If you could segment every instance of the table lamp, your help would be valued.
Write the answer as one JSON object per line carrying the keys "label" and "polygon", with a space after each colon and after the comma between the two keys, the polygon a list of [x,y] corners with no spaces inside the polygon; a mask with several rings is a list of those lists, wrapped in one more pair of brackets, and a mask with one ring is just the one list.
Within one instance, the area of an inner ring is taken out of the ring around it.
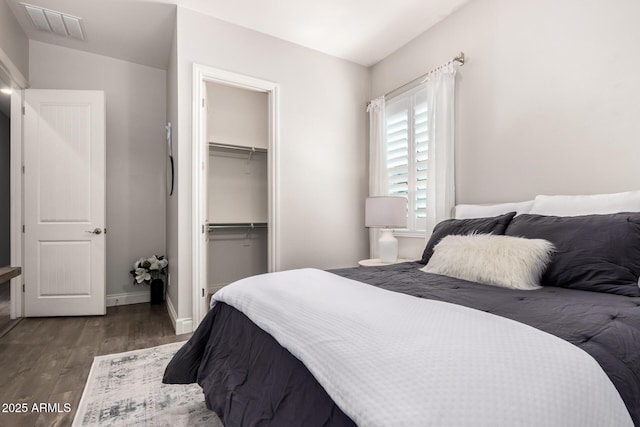
{"label": "table lamp", "polygon": [[384,263],[391,263],[396,262],[398,254],[398,242],[393,233],[393,228],[406,228],[407,224],[407,199],[403,197],[391,196],[381,196],[377,197],[367,197],[365,207],[365,226],[372,228],[380,228],[380,236],[378,242],[378,253],[380,260]]}

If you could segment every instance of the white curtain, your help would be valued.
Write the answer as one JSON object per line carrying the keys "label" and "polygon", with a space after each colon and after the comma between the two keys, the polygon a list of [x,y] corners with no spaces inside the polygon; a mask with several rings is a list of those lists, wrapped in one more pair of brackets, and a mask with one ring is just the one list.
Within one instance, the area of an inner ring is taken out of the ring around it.
{"label": "white curtain", "polygon": [[428,136],[429,140],[427,182],[427,235],[431,234],[433,228],[438,222],[448,218],[455,203],[454,137],[454,100],[456,67],[451,63],[430,74],[425,83],[427,90],[428,114]]}
{"label": "white curtain", "polygon": [[[369,160],[369,196],[378,196],[385,195],[385,185],[383,169],[385,162],[385,137],[386,133],[385,124],[385,98],[384,96],[371,100],[367,109],[369,115],[370,133]],[[377,228],[370,228],[370,258],[377,258],[377,242],[379,237],[379,233]]]}

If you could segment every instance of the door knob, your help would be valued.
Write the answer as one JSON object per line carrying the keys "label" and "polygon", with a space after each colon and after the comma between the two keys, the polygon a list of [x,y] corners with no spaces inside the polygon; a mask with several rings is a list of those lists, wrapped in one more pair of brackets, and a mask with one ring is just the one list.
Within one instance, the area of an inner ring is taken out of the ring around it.
{"label": "door knob", "polygon": [[91,233],[94,234],[99,235],[103,232],[102,231],[100,228],[96,228],[93,230],[87,230],[87,233]]}

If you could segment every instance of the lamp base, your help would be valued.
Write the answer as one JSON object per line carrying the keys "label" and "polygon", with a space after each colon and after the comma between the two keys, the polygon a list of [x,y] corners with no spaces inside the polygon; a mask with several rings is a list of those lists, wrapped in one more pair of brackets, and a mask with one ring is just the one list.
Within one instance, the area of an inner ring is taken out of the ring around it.
{"label": "lamp base", "polygon": [[393,230],[388,228],[381,228],[380,231],[380,236],[378,240],[378,251],[379,259],[384,263],[392,263],[396,262],[398,254],[398,242],[393,234]]}

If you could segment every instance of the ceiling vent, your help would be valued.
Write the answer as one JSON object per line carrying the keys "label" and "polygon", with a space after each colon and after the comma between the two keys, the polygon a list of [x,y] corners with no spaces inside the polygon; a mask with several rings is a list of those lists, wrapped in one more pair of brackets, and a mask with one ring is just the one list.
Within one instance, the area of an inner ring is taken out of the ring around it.
{"label": "ceiling vent", "polygon": [[40,7],[23,3],[20,3],[25,9],[36,29],[42,31],[51,32],[62,36],[75,38],[81,40],[86,40],[82,29],[81,18],[65,14]]}

